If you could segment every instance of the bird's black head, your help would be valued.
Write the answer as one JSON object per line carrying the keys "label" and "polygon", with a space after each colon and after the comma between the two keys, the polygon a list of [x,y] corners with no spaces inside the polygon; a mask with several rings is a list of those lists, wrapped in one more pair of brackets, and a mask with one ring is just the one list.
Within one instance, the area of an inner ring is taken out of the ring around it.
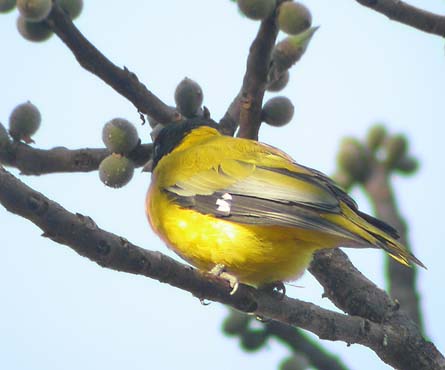
{"label": "bird's black head", "polygon": [[218,130],[219,128],[216,122],[207,118],[202,118],[198,118],[188,119],[178,123],[172,123],[165,126],[159,133],[155,139],[153,145],[153,169],[154,169],[162,157],[171,152],[183,139],[186,135],[194,129],[201,126],[209,126]]}

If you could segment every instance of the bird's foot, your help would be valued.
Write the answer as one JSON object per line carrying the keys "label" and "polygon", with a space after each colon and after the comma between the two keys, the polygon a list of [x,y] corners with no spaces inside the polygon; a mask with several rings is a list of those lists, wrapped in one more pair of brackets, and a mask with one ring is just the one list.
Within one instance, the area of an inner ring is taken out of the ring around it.
{"label": "bird's foot", "polygon": [[239,287],[239,281],[237,277],[225,271],[225,266],[222,264],[217,264],[208,272],[213,275],[221,278],[227,281],[228,281],[229,284],[231,288],[230,295],[234,295],[238,289]]}

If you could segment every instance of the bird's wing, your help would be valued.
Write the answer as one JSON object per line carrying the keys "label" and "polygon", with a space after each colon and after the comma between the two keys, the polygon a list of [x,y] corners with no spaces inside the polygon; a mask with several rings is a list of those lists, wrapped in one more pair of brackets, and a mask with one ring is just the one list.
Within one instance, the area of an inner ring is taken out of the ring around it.
{"label": "bird's wing", "polygon": [[[287,159],[271,154],[266,161],[249,158],[248,160],[226,159],[209,169],[196,173],[165,188],[173,201],[185,208],[193,209],[204,214],[209,214],[235,222],[249,224],[272,225],[292,227],[321,231],[341,236],[355,238],[353,234],[326,218],[322,218],[323,214],[335,214],[340,215],[342,212],[340,202],[344,202],[356,210],[356,206],[352,199],[325,176],[318,172],[291,162]],[[284,166],[275,166],[280,163]]]}

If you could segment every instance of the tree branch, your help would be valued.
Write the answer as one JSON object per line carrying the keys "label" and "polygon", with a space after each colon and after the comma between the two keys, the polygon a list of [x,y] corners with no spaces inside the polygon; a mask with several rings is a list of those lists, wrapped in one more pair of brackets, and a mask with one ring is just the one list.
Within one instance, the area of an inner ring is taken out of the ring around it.
{"label": "tree branch", "polygon": [[51,28],[73,53],[81,66],[101,79],[134,104],[138,111],[149,115],[161,123],[167,123],[181,119],[180,114],[165,104],[151,92],[138,80],[137,76],[125,67],[123,69],[116,66],[109,60],[92,44],[88,41],[56,3],[54,2],[51,12],[46,21]]}
{"label": "tree branch", "polygon": [[315,254],[314,258],[309,270],[325,289],[324,295],[330,299],[335,305],[348,314],[365,318],[376,323],[382,323],[386,321],[397,312],[399,305],[394,302],[386,293],[369,280],[354,267],[344,252],[339,249],[321,250]]}
{"label": "tree branch", "polygon": [[[257,140],[261,122],[262,101],[266,88],[271,55],[278,33],[278,28],[275,21],[276,15],[274,11],[269,17],[262,21],[257,34],[250,48],[247,63],[246,70],[240,92],[231,104],[225,115],[220,122],[222,128],[221,132],[233,135],[239,122],[240,128],[237,136]],[[277,1],[277,6],[283,1]]]}
{"label": "tree branch", "polygon": [[240,117],[239,122],[240,128],[238,133],[238,137],[249,138],[257,141],[261,122],[262,103],[266,87],[271,54],[278,32],[278,28],[275,21],[275,12],[270,16],[262,21],[257,36],[253,42],[250,49],[247,61],[247,65],[240,96]]}
{"label": "tree branch", "polygon": [[[421,332],[418,327],[410,318],[405,311],[399,310],[399,304],[391,300],[387,294],[364,276],[351,264],[345,253],[338,249],[332,250],[319,251],[315,255],[309,270],[317,279],[325,289],[324,295],[330,299],[334,304],[348,314],[358,316],[376,323],[380,323],[385,326],[389,323],[395,327],[398,325],[404,326],[402,330],[407,334],[410,339],[405,345],[413,348],[420,344],[416,341],[412,342],[415,336],[421,337]],[[445,368],[445,360],[441,359],[438,363],[440,369]],[[412,366],[405,362],[402,367],[399,363],[400,369],[408,369]],[[428,345],[425,341],[422,345],[427,352],[428,350]],[[379,354],[382,359],[389,364],[391,363]],[[419,363],[415,366],[425,366],[427,365]]]}
{"label": "tree branch", "polygon": [[270,321],[266,326],[267,333],[276,337],[288,345],[292,349],[294,353],[301,353],[305,355],[311,366],[319,370],[347,370],[346,365],[342,363],[340,359],[324,350],[318,345],[314,343],[300,330],[276,321]]}
{"label": "tree branch", "polygon": [[[0,163],[17,168],[24,174],[29,175],[38,175],[62,172],[88,172],[96,170],[103,159],[111,153],[106,148],[99,148],[95,149],[89,148],[72,150],[62,147],[58,147],[46,150],[34,148],[26,144],[19,142],[12,142],[8,148],[0,151]],[[151,158],[152,148],[152,144],[140,144],[127,156],[134,161],[136,166],[142,166]]]}
{"label": "tree branch", "polygon": [[240,112],[241,108],[241,91],[235,98],[230,105],[228,109],[223,117],[219,122],[220,132],[226,135],[230,136],[234,135],[239,123]]}
{"label": "tree branch", "polygon": [[409,318],[400,313],[399,320],[393,321],[394,317],[381,324],[355,316],[349,316],[320,308],[313,304],[285,297],[281,300],[274,295],[242,285],[236,295],[231,295],[226,282],[213,276],[207,276],[158,252],[153,252],[136,246],[125,239],[101,229],[89,217],[71,213],[59,205],[27,186],[0,166],[0,203],[9,211],[28,219],[42,229],[45,236],[61,244],[67,245],[79,254],[92,260],[101,266],[120,271],[143,275],[191,292],[195,296],[227,304],[244,312],[249,312],[294,326],[298,326],[313,332],[323,339],[344,341],[351,344],[356,343],[370,347],[386,362],[396,368],[424,370],[442,369],[445,364],[445,360],[432,343],[425,341]]}
{"label": "tree branch", "polygon": [[399,22],[423,31],[429,33],[445,37],[445,16],[435,14],[413,6],[399,0],[355,0],[362,5],[370,8],[385,15],[392,20]]}
{"label": "tree branch", "polygon": [[[375,163],[370,173],[370,175],[364,183],[364,187],[370,198],[374,207],[376,215],[381,219],[388,223],[400,232],[401,242],[410,250],[407,238],[407,227],[405,222],[399,213],[389,180],[389,172],[382,163]],[[398,263],[391,258],[388,258],[387,269],[389,280],[389,291],[391,296],[399,301],[400,305],[417,324],[422,328],[422,319],[420,307],[419,296],[416,286],[417,267],[408,268]]]}

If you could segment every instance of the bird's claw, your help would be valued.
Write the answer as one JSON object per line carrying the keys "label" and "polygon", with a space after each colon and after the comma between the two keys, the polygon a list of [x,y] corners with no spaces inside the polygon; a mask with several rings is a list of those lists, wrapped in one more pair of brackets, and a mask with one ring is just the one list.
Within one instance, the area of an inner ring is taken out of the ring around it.
{"label": "bird's claw", "polygon": [[231,288],[230,295],[234,295],[237,291],[239,287],[239,281],[237,277],[225,271],[225,266],[222,264],[217,264],[208,272],[213,275],[221,278],[225,280],[229,283],[229,285]]}

